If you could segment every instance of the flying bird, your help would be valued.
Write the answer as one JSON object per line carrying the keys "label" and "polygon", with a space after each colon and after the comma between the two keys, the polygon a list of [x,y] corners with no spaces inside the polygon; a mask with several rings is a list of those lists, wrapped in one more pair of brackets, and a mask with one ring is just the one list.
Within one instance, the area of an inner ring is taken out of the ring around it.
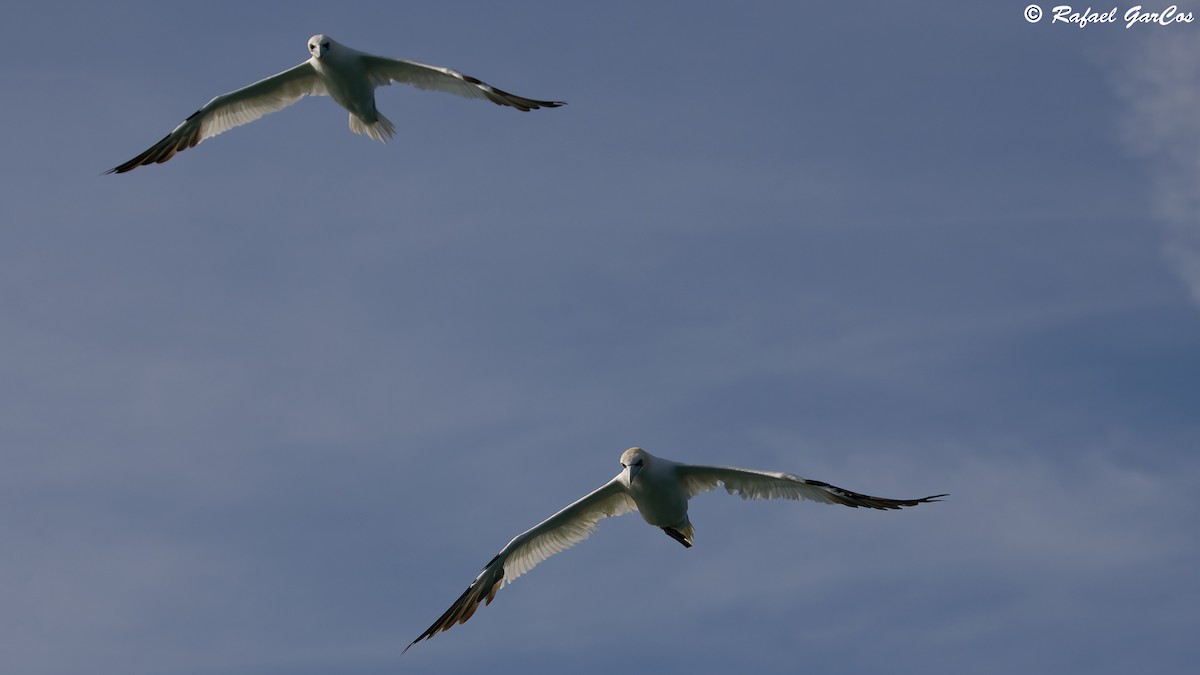
{"label": "flying bird", "polygon": [[437,621],[405,648],[405,652],[416,643],[469,620],[481,604],[490,604],[498,590],[546,559],[586,539],[602,518],[619,516],[636,509],[646,522],[661,529],[685,547],[691,548],[694,530],[688,516],[688,499],[721,486],[729,493],[747,499],[778,499],[807,500],[847,506],[880,509],[897,509],[940,500],[945,494],[906,500],[880,498],[854,492],[825,483],[785,473],[761,471],[734,467],[691,465],[656,457],[634,446],[620,456],[621,472],[609,482],[513,539],[487,564],[466,590]]}
{"label": "flying bird", "polygon": [[483,99],[523,111],[563,106],[563,102],[531,99],[513,95],[453,69],[373,55],[350,48],[318,33],[308,40],[311,57],[299,65],[240,89],[215,97],[181,123],[165,137],[144,152],[105,173],[124,173],[139,166],[165,162],[179,152],[230,129],[253,121],[291,105],[306,95],[329,96],[348,111],[350,130],[385,143],[397,133],[394,124],[377,111],[374,88],[396,82],[471,98]]}

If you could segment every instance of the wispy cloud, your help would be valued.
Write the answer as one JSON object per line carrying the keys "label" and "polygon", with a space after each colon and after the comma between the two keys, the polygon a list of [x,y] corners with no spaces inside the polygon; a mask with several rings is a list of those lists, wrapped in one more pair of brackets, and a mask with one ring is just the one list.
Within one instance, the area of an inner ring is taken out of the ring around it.
{"label": "wispy cloud", "polygon": [[1117,70],[1116,87],[1125,104],[1121,122],[1123,140],[1130,151],[1147,159],[1150,164],[1154,216],[1166,226],[1165,254],[1196,300],[1200,304],[1200,152],[1200,55],[1200,45],[1192,34],[1179,33],[1174,35],[1155,35],[1141,46],[1124,66]]}

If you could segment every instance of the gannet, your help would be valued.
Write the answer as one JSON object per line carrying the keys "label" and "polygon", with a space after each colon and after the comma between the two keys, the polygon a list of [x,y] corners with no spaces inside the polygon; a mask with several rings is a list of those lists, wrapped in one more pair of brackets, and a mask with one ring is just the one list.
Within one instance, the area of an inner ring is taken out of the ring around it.
{"label": "gannet", "polygon": [[529,99],[511,94],[449,68],[377,56],[350,48],[318,33],[307,42],[311,57],[301,64],[238,90],[215,97],[181,123],[164,138],[142,153],[105,173],[124,173],[139,166],[165,162],[179,152],[230,129],[253,121],[291,105],[306,95],[329,96],[348,111],[350,130],[385,143],[396,134],[396,126],[377,110],[373,89],[396,82],[472,98],[484,99],[523,111],[562,106],[564,102]]}
{"label": "gannet", "polygon": [[858,493],[825,483],[789,474],[723,466],[690,465],[656,457],[641,448],[632,447],[620,456],[621,472],[607,483],[511,540],[483,569],[462,595],[426,630],[405,648],[405,652],[415,644],[470,619],[481,603],[490,604],[498,590],[549,557],[586,539],[602,519],[637,510],[646,522],[662,530],[685,547],[692,548],[694,529],[688,517],[688,499],[722,485],[729,494],[748,499],[777,499],[808,500],[854,507],[878,509],[897,509],[940,500],[945,494],[905,500],[881,498]]}

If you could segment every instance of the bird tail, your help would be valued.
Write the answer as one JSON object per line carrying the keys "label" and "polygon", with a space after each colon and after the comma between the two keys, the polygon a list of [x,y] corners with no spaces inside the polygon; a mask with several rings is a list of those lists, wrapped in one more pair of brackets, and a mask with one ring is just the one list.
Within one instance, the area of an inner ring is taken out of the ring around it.
{"label": "bird tail", "polygon": [[692,541],[694,534],[694,529],[690,522],[685,521],[682,525],[671,527],[662,527],[663,531],[681,544],[686,548],[692,547]]}
{"label": "bird tail", "polygon": [[395,127],[392,122],[382,115],[377,113],[377,120],[373,123],[366,123],[351,112],[349,116],[349,125],[352,132],[361,135],[366,135],[375,140],[384,143],[395,136]]}

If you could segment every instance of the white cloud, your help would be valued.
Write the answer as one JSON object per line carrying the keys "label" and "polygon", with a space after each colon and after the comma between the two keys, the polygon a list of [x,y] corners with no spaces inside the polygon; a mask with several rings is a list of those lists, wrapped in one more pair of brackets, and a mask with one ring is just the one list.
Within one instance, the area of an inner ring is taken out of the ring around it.
{"label": "white cloud", "polygon": [[1117,72],[1116,87],[1126,106],[1121,121],[1123,141],[1132,152],[1150,161],[1153,213],[1166,227],[1165,254],[1196,300],[1200,302],[1200,151],[1200,81],[1200,45],[1192,35],[1180,33],[1172,35],[1153,35]]}

